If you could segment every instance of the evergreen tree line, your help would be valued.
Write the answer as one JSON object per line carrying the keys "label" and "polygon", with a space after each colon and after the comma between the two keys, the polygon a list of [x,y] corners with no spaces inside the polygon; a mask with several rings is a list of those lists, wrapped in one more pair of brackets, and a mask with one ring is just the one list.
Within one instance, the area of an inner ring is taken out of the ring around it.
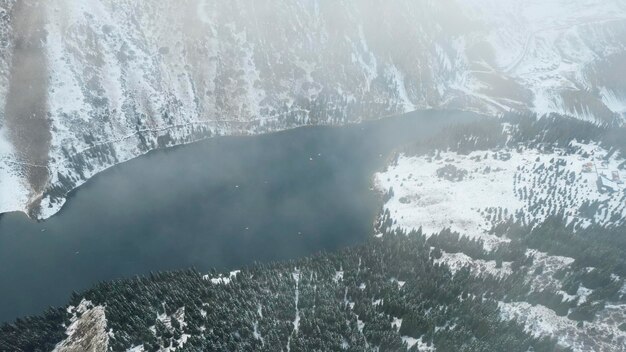
{"label": "evergreen tree line", "polygon": [[[488,276],[474,277],[467,268],[452,273],[445,265],[437,264],[427,238],[418,231],[409,234],[391,233],[360,246],[333,253],[324,253],[304,259],[282,263],[258,264],[244,270],[228,283],[215,284],[195,270],[157,273],[128,280],[104,282],[81,294],[74,294],[68,305],[76,306],[84,299],[105,307],[107,323],[113,334],[109,342],[110,351],[122,351],[141,344],[148,352],[175,345],[182,335],[189,335],[181,351],[275,351],[279,349],[295,351],[397,351],[406,350],[407,346],[402,337],[420,338],[440,351],[552,351],[560,350],[553,340],[535,338],[527,334],[518,323],[500,320],[497,298],[527,294],[527,287],[516,294],[514,289],[524,286],[522,275],[503,278]],[[50,351],[63,337],[63,324],[69,324],[70,314],[64,309],[57,309],[44,315],[20,320],[0,327],[0,350],[23,351]],[[403,319],[399,327],[392,326],[393,319]],[[168,317],[169,324],[165,324],[159,317]],[[208,277],[218,277],[213,270]],[[295,325],[296,313],[300,322]]]}

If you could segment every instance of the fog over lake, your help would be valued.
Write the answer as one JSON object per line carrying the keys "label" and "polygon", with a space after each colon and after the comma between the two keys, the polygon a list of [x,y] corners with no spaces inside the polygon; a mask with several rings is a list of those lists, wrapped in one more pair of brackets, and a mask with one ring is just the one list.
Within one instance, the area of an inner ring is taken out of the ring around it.
{"label": "fog over lake", "polygon": [[371,189],[373,173],[382,168],[393,149],[409,142],[429,137],[452,123],[469,121],[477,116],[468,113],[427,111],[409,114],[405,116],[343,127],[306,127],[279,133],[248,137],[220,137],[184,146],[154,152],[103,172],[73,193],[60,213],[46,221],[36,222],[17,212],[0,216],[0,321],[9,321],[24,315],[38,313],[47,306],[64,304],[73,290],[80,291],[99,281],[145,274],[151,271],[179,269],[193,267],[204,272],[212,267],[222,270],[234,269],[253,263],[297,258],[323,250],[332,250],[363,242],[372,235],[372,223],[381,205],[378,194]]}

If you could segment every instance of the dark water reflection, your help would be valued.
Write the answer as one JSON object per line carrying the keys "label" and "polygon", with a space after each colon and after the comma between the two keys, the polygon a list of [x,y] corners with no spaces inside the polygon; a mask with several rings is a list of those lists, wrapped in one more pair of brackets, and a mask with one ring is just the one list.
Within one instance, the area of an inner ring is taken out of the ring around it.
{"label": "dark water reflection", "polygon": [[99,281],[142,274],[152,271],[195,267],[200,270],[237,268],[258,261],[264,262],[300,257],[322,250],[330,250],[362,242],[371,234],[372,221],[380,205],[376,193],[370,190],[372,174],[382,167],[391,150],[410,141],[429,137],[449,124],[467,121],[477,116],[465,113],[432,111],[340,128],[309,127],[268,135],[252,137],[221,137],[167,150],[157,151],[111,169],[95,177],[73,194],[60,213],[44,222],[37,223],[20,214],[6,214],[0,218],[0,322],[28,314],[40,313],[47,306],[64,304],[72,290],[82,290]]}

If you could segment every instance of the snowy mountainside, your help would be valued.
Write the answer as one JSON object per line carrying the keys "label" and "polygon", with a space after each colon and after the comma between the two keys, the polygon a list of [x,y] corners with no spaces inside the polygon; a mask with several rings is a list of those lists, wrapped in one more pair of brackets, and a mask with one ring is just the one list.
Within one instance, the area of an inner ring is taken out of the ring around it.
{"label": "snowy mountainside", "polygon": [[[573,141],[570,147],[574,152],[558,149],[550,153],[528,148],[475,151],[465,154],[444,151],[431,155],[410,157],[402,155],[386,171],[376,175],[377,188],[392,191],[394,196],[384,205],[395,220],[393,228],[409,230],[421,227],[425,233],[434,233],[446,227],[458,232],[478,237],[488,234],[497,223],[511,219],[527,224],[542,222],[550,215],[564,213],[567,222],[577,226],[600,225],[604,226],[621,225],[626,222],[626,185],[620,180],[626,180],[626,171],[622,166],[626,160],[616,153],[609,157],[607,150],[592,144],[583,145]],[[456,179],[451,174],[460,175]]]}
{"label": "snowy mountainside", "polygon": [[519,1],[407,1],[365,3],[358,1],[251,1],[217,2],[206,0],[164,1],[127,1],[91,0],[78,3],[68,0],[11,0],[0,4],[0,89],[0,212],[25,211],[34,217],[47,218],[60,209],[68,192],[104,169],[157,148],[186,143],[217,135],[263,133],[309,124],[341,124],[427,108],[463,109],[496,115],[509,110],[543,113],[556,112],[605,123],[622,123],[626,105],[625,88],[618,78],[625,62],[626,4],[620,1],[581,0]]}
{"label": "snowy mountainside", "polygon": [[[607,117],[614,113],[623,115],[625,111],[623,94],[625,87],[622,80],[614,78],[624,76],[624,42],[612,34],[623,29],[624,3],[606,3],[602,6],[594,1],[569,1],[565,0],[549,1],[536,0],[512,2],[492,0],[468,1],[470,7],[482,22],[489,23],[488,28],[494,29],[486,34],[493,53],[490,64],[512,81],[529,90],[530,104],[539,116],[553,112],[592,121],[602,116]],[[497,87],[501,91],[496,94],[506,91],[506,87]]]}
{"label": "snowy mountainside", "polygon": [[423,233],[436,251],[436,262],[447,266],[454,272],[467,268],[473,276],[493,275],[504,280],[524,271],[524,281],[530,291],[526,296],[505,298],[499,303],[503,319],[513,319],[525,325],[526,330],[534,336],[550,336],[558,339],[559,344],[577,351],[601,351],[626,350],[626,302],[623,295],[626,291],[626,264],[622,254],[626,246],[626,187],[623,181],[626,176],[625,145],[607,142],[624,138],[624,129],[619,132],[620,137],[610,136],[608,130],[554,116],[538,120],[523,117],[503,118],[504,122],[484,121],[472,126],[455,127],[436,142],[402,148],[385,170],[374,175],[374,184],[383,193],[385,203],[378,224],[380,238],[394,231]]}

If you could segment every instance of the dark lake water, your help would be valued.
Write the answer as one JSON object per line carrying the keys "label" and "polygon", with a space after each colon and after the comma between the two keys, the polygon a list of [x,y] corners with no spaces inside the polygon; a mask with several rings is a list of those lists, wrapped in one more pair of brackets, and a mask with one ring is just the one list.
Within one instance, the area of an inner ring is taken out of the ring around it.
{"label": "dark lake water", "polygon": [[412,141],[427,138],[449,125],[475,119],[476,115],[466,113],[429,111],[344,127],[306,127],[279,133],[250,137],[221,137],[170,149],[157,151],[110,169],[93,178],[72,195],[60,213],[43,222],[32,221],[17,212],[0,216],[0,322],[42,312],[46,307],[64,305],[72,290],[83,290],[99,281],[126,277],[156,271],[194,267],[203,272],[212,267],[222,270],[235,269],[252,263],[297,258],[323,250],[331,250],[362,242],[372,235],[372,222],[381,205],[378,195],[371,188],[372,174],[383,167],[392,149]]}

